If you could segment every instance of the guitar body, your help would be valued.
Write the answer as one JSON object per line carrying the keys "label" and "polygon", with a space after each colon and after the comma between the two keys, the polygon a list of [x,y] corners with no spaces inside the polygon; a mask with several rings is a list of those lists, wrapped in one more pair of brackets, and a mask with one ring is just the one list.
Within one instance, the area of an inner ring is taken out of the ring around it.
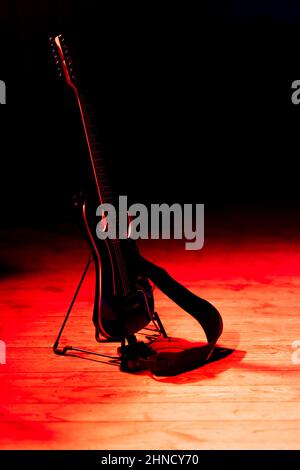
{"label": "guitar body", "polygon": [[[95,297],[94,302],[93,321],[96,332],[96,339],[99,339],[100,335],[110,340],[118,340],[130,337],[150,323],[154,311],[154,301],[152,288],[147,278],[141,275],[138,268],[138,262],[139,254],[135,242],[129,239],[125,240],[102,240],[97,237],[96,232],[97,221],[95,216],[96,212],[96,205],[85,201],[82,207],[82,215],[86,237],[94,260],[96,276]],[[124,278],[125,273],[120,264],[120,255],[122,260],[122,265],[126,265],[126,286]]]}

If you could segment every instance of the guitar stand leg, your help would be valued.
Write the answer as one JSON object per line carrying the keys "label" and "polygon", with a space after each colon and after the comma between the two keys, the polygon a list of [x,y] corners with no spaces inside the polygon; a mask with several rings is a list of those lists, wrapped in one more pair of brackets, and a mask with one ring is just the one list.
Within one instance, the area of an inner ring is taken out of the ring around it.
{"label": "guitar stand leg", "polygon": [[70,346],[67,346],[62,349],[59,349],[59,342],[64,329],[66,325],[75,302],[78,295],[81,287],[86,276],[92,260],[92,256],[90,255],[86,265],[79,282],[77,288],[75,292],[64,320],[55,342],[53,346],[53,350],[55,354],[60,355],[65,355],[68,350],[70,350],[75,349]]}
{"label": "guitar stand leg", "polygon": [[161,333],[164,338],[166,338],[168,337],[164,327],[159,316],[157,312],[154,312],[153,315],[154,318],[157,323]]}
{"label": "guitar stand leg", "polygon": [[[60,355],[65,355],[69,351],[74,351],[94,355],[106,358],[106,359],[110,359],[109,363],[112,364],[118,365],[118,361],[116,357],[104,354],[102,354],[75,347],[70,346],[66,346],[62,348],[59,348],[59,342],[62,334],[69,318],[71,312],[84,280],[86,276],[90,265],[93,259],[91,255],[90,256],[83,272],[71,302],[65,318],[62,325],[55,342],[53,346],[53,350],[55,354]],[[96,338],[98,342],[101,342],[99,336],[96,332]]]}

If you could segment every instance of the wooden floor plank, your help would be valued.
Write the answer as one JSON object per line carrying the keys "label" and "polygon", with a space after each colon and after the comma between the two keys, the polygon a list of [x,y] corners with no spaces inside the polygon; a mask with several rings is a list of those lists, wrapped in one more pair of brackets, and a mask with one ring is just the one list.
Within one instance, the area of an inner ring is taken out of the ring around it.
{"label": "wooden floor plank", "polygon": [[130,407],[127,403],[116,402],[96,404],[77,403],[61,404],[36,404],[33,408],[32,404],[17,404],[9,406],[0,406],[0,423],[16,423],[25,421],[46,423],[65,422],[83,423],[88,422],[94,423],[115,422],[170,422],[183,422],[189,415],[190,422],[200,422],[219,421],[220,414],[223,421],[229,421],[233,419],[237,421],[256,421],[259,415],[260,420],[272,422],[295,421],[296,426],[300,419],[300,402],[284,402],[284,406],[274,407],[274,403],[262,402],[256,404],[254,413],[253,403],[245,402],[227,402],[223,403],[217,402],[211,403],[209,407],[204,402],[184,402],[184,397],[182,402],[176,404],[176,413],[174,413],[174,403],[157,403],[155,407],[149,407],[149,403],[133,402]]}
{"label": "wooden floor plank", "polygon": [[24,422],[16,426],[15,423],[5,423],[1,426],[0,435],[3,447],[7,449],[15,449],[15,441],[22,441],[22,449],[89,449],[96,450],[105,449],[138,449],[186,449],[227,449],[278,449],[280,435],[280,448],[284,450],[300,448],[299,440],[300,424],[294,421],[280,421],[276,423],[262,420],[238,422],[234,419],[230,421],[206,422],[201,420],[201,427],[198,423],[189,421],[156,423],[157,422],[132,422],[129,427],[128,422],[108,422],[96,424],[92,423],[46,423]]}

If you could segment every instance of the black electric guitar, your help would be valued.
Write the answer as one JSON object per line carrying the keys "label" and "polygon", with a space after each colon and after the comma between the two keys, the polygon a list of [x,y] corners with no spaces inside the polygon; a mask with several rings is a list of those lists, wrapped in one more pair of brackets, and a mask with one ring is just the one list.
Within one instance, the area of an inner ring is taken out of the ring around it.
{"label": "black electric guitar", "polygon": [[[72,68],[72,62],[63,36],[50,37],[50,41],[56,64],[67,85],[74,93],[81,121],[94,182],[94,196],[82,203],[82,215],[88,241],[95,262],[96,280],[93,320],[96,330],[96,340],[101,335],[107,339],[115,340],[130,337],[147,325],[154,317],[154,301],[151,286],[146,277],[142,276],[138,271],[137,265],[134,261],[138,255],[137,247],[134,241],[129,239],[99,239],[96,234],[96,227],[99,223],[99,218],[96,219],[96,210],[99,205],[106,203],[115,204],[116,198],[113,193],[103,155],[97,145],[95,136],[92,130],[91,120],[83,94],[79,90]],[[103,229],[105,229],[105,217],[103,216]]]}
{"label": "black electric guitar", "polygon": [[[93,180],[93,195],[82,202],[82,216],[87,239],[94,259],[96,274],[96,282],[93,319],[97,341],[102,336],[109,340],[121,340],[122,344],[119,352],[127,370],[149,369],[159,375],[172,375],[199,366],[210,358],[223,327],[222,319],[218,311],[211,303],[197,296],[169,276],[166,271],[143,258],[139,253],[135,242],[129,238],[100,240],[96,234],[96,227],[100,223],[96,217],[96,209],[100,204],[109,203],[116,206],[116,202],[105,166],[104,156],[97,146],[83,96],[78,87],[73,73],[71,60],[62,35],[49,38],[59,72],[74,95],[86,142],[86,147]],[[152,289],[149,279],[166,295],[189,314],[197,320],[205,332],[208,344],[194,343],[187,347],[175,338],[167,337],[158,315],[154,311],[154,301]],[[161,334],[158,341],[149,345],[136,341],[135,334],[148,325],[152,320]],[[68,347],[58,350],[58,342],[66,321],[65,320],[54,347],[56,354],[63,354],[68,350],[77,348]],[[102,224],[105,228],[105,213]],[[128,346],[124,345],[127,339]]]}

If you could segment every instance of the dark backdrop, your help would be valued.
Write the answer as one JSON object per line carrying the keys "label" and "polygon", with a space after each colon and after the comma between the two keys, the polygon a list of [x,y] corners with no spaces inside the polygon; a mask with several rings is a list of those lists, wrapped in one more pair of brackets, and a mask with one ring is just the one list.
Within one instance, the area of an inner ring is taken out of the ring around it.
{"label": "dark backdrop", "polygon": [[57,78],[48,48],[47,39],[49,32],[63,31],[71,42],[82,86],[89,89],[96,113],[99,135],[105,155],[110,159],[121,192],[138,202],[192,202],[205,203],[208,210],[254,209],[259,210],[286,210],[300,206],[298,164],[300,121],[300,108],[291,104],[291,82],[300,78],[300,9],[293,2],[225,1],[201,3],[197,6],[138,2],[115,3],[96,1],[15,1],[1,2],[0,78],[7,82],[7,105],[0,108],[1,140],[1,223],[6,225],[16,221],[25,224],[62,221],[71,218],[71,194],[80,187],[82,160],[86,158],[78,124],[69,99]]}

